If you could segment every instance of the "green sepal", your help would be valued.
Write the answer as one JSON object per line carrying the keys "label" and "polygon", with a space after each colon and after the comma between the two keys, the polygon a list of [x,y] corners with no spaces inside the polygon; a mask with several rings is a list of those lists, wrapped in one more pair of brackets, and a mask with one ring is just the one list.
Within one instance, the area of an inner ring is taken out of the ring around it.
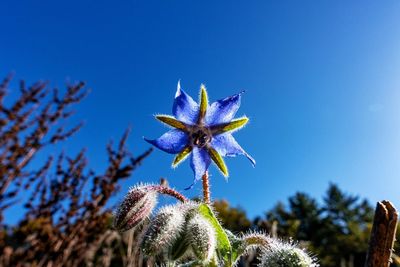
{"label": "green sepal", "polygon": [[221,156],[214,148],[210,147],[208,149],[209,154],[211,158],[218,168],[222,173],[225,176],[223,177],[228,177],[229,175],[227,167],[222,157]]}
{"label": "green sepal", "polygon": [[172,166],[173,167],[175,167],[184,160],[185,160],[188,155],[192,152],[192,146],[187,146],[180,152],[176,155],[173,161]]}
{"label": "green sepal", "polygon": [[211,127],[211,132],[215,135],[221,134],[227,132],[231,132],[239,129],[243,127],[248,123],[249,120],[250,119],[244,116],[244,117],[239,118],[235,119],[230,122],[217,125]]}
{"label": "green sepal", "polygon": [[167,115],[157,115],[154,117],[163,123],[174,128],[176,128],[182,130],[186,130],[187,128],[187,126],[182,122],[178,120],[171,116]]}
{"label": "green sepal", "polygon": [[241,256],[242,256],[245,251],[245,247],[243,241],[232,233],[232,232],[228,230],[224,230],[227,235],[231,245],[232,249],[232,254],[231,258],[233,263],[237,262]]}
{"label": "green sepal", "polygon": [[175,261],[182,257],[188,249],[190,245],[189,241],[187,240],[185,232],[183,231],[179,238],[175,241],[172,247],[170,248],[169,253],[171,259]]}
{"label": "green sepal", "polygon": [[217,253],[220,259],[224,260],[224,266],[231,266],[232,262],[232,250],[230,242],[227,235],[215,216],[211,208],[206,204],[202,203],[203,204],[200,204],[198,209],[200,214],[211,223],[215,231],[217,240]]}
{"label": "green sepal", "polygon": [[198,122],[200,123],[204,119],[208,105],[208,95],[205,87],[202,83],[200,90],[200,102]]}
{"label": "green sepal", "polygon": [[193,261],[192,261],[185,263],[179,265],[179,267],[204,267],[204,265],[201,261],[195,260]]}

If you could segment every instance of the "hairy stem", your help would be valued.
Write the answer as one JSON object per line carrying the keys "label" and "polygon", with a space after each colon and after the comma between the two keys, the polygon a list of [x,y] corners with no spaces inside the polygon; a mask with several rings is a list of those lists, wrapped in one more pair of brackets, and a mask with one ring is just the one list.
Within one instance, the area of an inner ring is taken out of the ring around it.
{"label": "hairy stem", "polygon": [[157,191],[158,193],[168,195],[173,197],[177,199],[182,202],[185,202],[189,200],[184,196],[172,188],[161,185],[152,185],[154,186],[149,186],[149,189]]}
{"label": "hairy stem", "polygon": [[209,184],[208,171],[206,171],[202,177],[203,191],[203,199],[206,204],[209,204],[210,202],[210,188]]}

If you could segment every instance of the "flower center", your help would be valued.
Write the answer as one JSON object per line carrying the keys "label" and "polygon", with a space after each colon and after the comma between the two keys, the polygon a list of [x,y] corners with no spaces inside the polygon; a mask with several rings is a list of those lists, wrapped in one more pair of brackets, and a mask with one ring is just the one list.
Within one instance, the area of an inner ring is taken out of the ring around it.
{"label": "flower center", "polygon": [[200,148],[204,147],[204,146],[210,142],[212,138],[210,134],[206,129],[196,129],[190,134],[192,144]]}

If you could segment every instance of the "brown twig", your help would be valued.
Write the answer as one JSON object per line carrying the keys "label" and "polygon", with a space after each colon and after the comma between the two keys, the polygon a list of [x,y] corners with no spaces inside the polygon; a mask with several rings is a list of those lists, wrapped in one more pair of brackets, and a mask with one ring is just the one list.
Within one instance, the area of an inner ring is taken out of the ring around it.
{"label": "brown twig", "polygon": [[391,256],[395,239],[397,223],[398,221],[398,214],[391,202],[385,200],[381,202],[378,202],[376,207],[373,226],[372,228],[366,260],[365,267],[389,267],[391,260]]}
{"label": "brown twig", "polygon": [[[90,259],[92,266],[106,266],[110,264],[110,249],[118,249],[126,245],[119,238],[107,245],[104,238],[107,231],[114,236],[119,234],[109,229],[111,220],[111,211],[106,205],[108,201],[119,190],[119,182],[131,176],[133,172],[150,153],[151,149],[135,157],[127,150],[126,143],[129,131],[125,133],[115,147],[111,144],[107,147],[108,163],[103,174],[96,173],[88,168],[88,161],[83,150],[74,157],[69,157],[61,153],[56,160],[53,156],[43,160],[43,165],[36,170],[32,170],[30,163],[44,148],[66,140],[81,128],[81,124],[65,130],[63,125],[72,114],[70,107],[80,102],[87,92],[83,83],[68,86],[62,95],[55,88],[53,97],[47,83],[39,82],[30,87],[21,82],[20,89],[21,93],[14,102],[9,105],[4,101],[10,79],[6,79],[0,86],[0,266],[81,266]],[[4,224],[2,217],[3,211],[12,205],[16,199],[27,193],[26,211],[20,223],[12,228]]]}

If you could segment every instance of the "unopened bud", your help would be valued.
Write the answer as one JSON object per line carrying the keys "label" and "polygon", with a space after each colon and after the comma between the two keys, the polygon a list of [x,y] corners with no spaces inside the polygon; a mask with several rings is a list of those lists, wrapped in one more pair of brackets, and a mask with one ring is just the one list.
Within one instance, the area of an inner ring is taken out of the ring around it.
{"label": "unopened bud", "polygon": [[208,263],[212,258],[214,254],[217,242],[216,237],[215,231],[211,224],[202,216],[200,214],[196,214],[189,222],[187,228],[189,239],[194,253],[198,259]]}
{"label": "unopened bud", "polygon": [[244,250],[249,251],[253,250],[257,248],[263,248],[268,247],[273,243],[276,241],[270,237],[262,233],[254,232],[243,235],[242,240],[242,245]]}
{"label": "unopened bud", "polygon": [[185,221],[184,213],[180,209],[178,204],[174,206],[166,206],[160,209],[159,213],[155,216],[150,225],[143,239],[142,248],[145,255],[150,256],[156,255],[163,251],[166,251],[179,237],[184,225]]}
{"label": "unopened bud", "polygon": [[157,202],[157,191],[148,190],[148,186],[139,185],[133,188],[129,191],[115,213],[114,222],[114,227],[121,232],[126,231],[133,228],[143,222],[151,213],[155,206]]}
{"label": "unopened bud", "polygon": [[174,261],[178,260],[182,260],[187,257],[187,258],[191,258],[195,257],[192,252],[190,244],[189,235],[187,228],[187,222],[191,220],[198,212],[199,203],[192,201],[187,201],[176,206],[184,215],[186,225],[184,226],[185,230],[181,232],[180,237],[174,241],[172,246],[170,246],[168,254],[170,258]]}
{"label": "unopened bud", "polygon": [[309,255],[306,251],[301,249],[297,247],[292,243],[287,243],[274,239],[269,245],[268,247],[264,249],[261,258],[261,263],[257,266],[262,267],[315,267],[319,266],[315,258]]}
{"label": "unopened bud", "polygon": [[176,207],[178,208],[183,212],[185,216],[185,220],[188,221],[195,216],[198,212],[199,203],[198,203],[194,201],[187,201],[183,203],[181,203]]}

